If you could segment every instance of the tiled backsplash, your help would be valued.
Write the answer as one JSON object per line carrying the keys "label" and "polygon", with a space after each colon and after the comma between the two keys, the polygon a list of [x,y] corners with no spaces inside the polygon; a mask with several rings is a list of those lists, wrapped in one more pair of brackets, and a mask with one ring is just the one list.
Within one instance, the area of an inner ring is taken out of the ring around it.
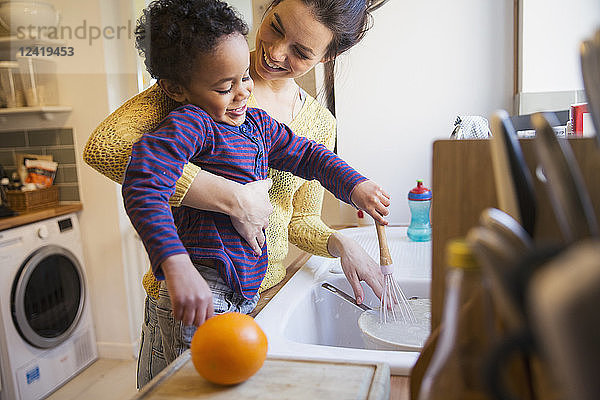
{"label": "tiled backsplash", "polygon": [[64,128],[60,129],[26,130],[0,133],[0,163],[9,174],[17,169],[15,162],[15,153],[23,153],[43,155],[52,155],[54,161],[58,163],[57,175],[54,182],[59,188],[59,201],[79,201],[78,179],[76,165],[76,156],[73,137],[73,129]]}

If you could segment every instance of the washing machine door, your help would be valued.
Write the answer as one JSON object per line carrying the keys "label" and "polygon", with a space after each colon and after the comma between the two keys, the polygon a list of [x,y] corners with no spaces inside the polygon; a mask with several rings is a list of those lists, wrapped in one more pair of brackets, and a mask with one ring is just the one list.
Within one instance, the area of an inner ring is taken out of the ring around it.
{"label": "washing machine door", "polygon": [[13,283],[11,299],[11,306],[14,323],[22,338],[32,345],[39,348],[51,348],[58,345],[68,338],[77,325],[83,310],[85,298],[85,282],[82,267],[75,256],[67,249],[52,244],[41,248],[34,252],[23,264]]}

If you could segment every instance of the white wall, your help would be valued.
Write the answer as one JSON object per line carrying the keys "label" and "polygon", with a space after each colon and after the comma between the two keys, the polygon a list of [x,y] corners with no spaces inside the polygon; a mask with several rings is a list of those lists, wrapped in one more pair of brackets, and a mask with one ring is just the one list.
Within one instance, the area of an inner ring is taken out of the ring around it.
{"label": "white wall", "polygon": [[[119,39],[94,40],[90,45],[89,36],[83,39],[66,39],[64,45],[73,47],[75,56],[58,59],[58,79],[61,104],[73,106],[73,111],[65,126],[74,127],[81,200],[84,206],[80,216],[86,269],[90,286],[92,310],[100,357],[133,358],[140,329],[141,316],[134,316],[130,310],[133,299],[127,278],[129,271],[124,261],[129,257],[126,251],[128,244],[119,196],[120,187],[87,166],[81,158],[84,145],[93,130],[115,107],[136,92],[135,49],[126,34]],[[80,1],[74,0],[50,0],[61,13],[61,25],[74,28],[82,25],[99,27],[125,25],[132,18],[129,1],[107,0]],[[139,296],[139,290],[132,295]]]}
{"label": "white wall", "polygon": [[[118,343],[109,342],[102,346],[105,353],[117,358],[137,356],[138,352],[140,330],[143,319],[145,292],[141,284],[143,274],[148,269],[149,263],[145,250],[125,211],[121,194],[121,187],[117,186],[116,200],[119,217],[118,231],[120,235],[122,250],[122,275],[127,305],[121,312],[127,312],[128,330],[129,335],[126,342]],[[114,111],[126,100],[138,92],[138,62],[137,51],[134,47],[134,36],[128,32],[127,36],[117,40],[107,38],[104,42],[104,62],[106,71],[109,112]],[[103,26],[134,26],[139,13],[136,10],[132,1],[113,1],[101,1]]]}
{"label": "white wall", "polygon": [[416,178],[424,178],[426,186],[431,186],[431,160],[433,139],[449,137],[457,115],[489,115],[499,107],[511,111],[513,84],[513,2],[508,0],[487,1],[475,0],[461,0],[451,1],[435,0],[412,2],[391,0],[376,12],[374,26],[365,39],[345,56],[339,58],[338,75],[336,82],[336,112],[338,123],[338,149],[341,156],[366,175],[383,186],[392,196],[390,222],[398,224],[407,224],[410,217],[406,197],[409,190],[414,187]]}
{"label": "white wall", "polygon": [[521,32],[521,71],[520,88],[522,92],[545,92],[583,90],[583,84],[580,65],[579,46],[582,40],[591,36],[595,29],[600,28],[600,0],[521,0],[522,11],[521,16],[522,23]]}
{"label": "white wall", "polygon": [[528,114],[539,111],[549,111],[566,110],[572,104],[586,101],[581,72],[579,51],[582,40],[590,38],[595,29],[600,28],[600,1],[596,0],[520,0],[519,53],[519,92],[516,99],[516,105],[520,114]]}

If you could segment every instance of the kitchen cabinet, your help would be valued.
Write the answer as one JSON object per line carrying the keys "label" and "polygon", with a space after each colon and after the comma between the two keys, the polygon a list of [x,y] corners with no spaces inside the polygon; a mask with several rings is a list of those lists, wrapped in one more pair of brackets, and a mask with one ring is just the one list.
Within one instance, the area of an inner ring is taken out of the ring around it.
{"label": "kitchen cabinet", "polygon": [[[63,127],[72,109],[70,106],[56,105],[46,106],[4,108],[0,108],[0,132],[11,131],[21,129],[24,127],[31,129],[42,129]],[[16,36],[5,36],[0,38],[0,60],[15,60],[17,56],[21,53],[21,49],[25,49],[28,47],[50,47],[54,48],[64,45],[62,41],[46,39],[36,39],[28,38],[22,39]],[[52,61],[54,57],[44,57]]]}
{"label": "kitchen cabinet", "polygon": [[[446,242],[451,238],[464,237],[469,229],[477,225],[481,212],[488,207],[498,207],[491,160],[489,140],[439,140],[433,144],[433,191],[435,198],[432,208],[432,228],[433,232],[432,253],[432,329],[438,326],[441,316],[444,293],[444,250]],[[600,170],[600,153],[593,138],[570,138],[568,140],[582,173],[586,187],[592,201],[596,217],[600,218],[600,187],[597,175]],[[537,199],[537,213],[534,236],[537,243],[552,243],[561,239],[559,229],[544,185],[537,177],[534,182]],[[527,165],[535,178],[537,164],[532,139],[521,139],[520,143]]]}
{"label": "kitchen cabinet", "polygon": [[59,128],[63,127],[72,110],[70,106],[42,106],[38,107],[27,107],[5,108],[0,108],[0,133],[5,132],[19,130],[24,128],[31,129],[46,129]]}

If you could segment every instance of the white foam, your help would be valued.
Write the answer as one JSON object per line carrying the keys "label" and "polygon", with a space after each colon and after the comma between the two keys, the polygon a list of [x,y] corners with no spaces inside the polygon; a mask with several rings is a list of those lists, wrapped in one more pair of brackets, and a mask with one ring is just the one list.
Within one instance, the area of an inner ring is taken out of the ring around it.
{"label": "white foam", "polygon": [[409,299],[409,303],[414,313],[417,323],[409,323],[401,321],[381,323],[379,317],[379,310],[367,311],[361,315],[361,325],[363,328],[363,332],[379,340],[387,342],[393,345],[417,347],[422,347],[430,334],[431,318],[431,303],[430,299]]}

